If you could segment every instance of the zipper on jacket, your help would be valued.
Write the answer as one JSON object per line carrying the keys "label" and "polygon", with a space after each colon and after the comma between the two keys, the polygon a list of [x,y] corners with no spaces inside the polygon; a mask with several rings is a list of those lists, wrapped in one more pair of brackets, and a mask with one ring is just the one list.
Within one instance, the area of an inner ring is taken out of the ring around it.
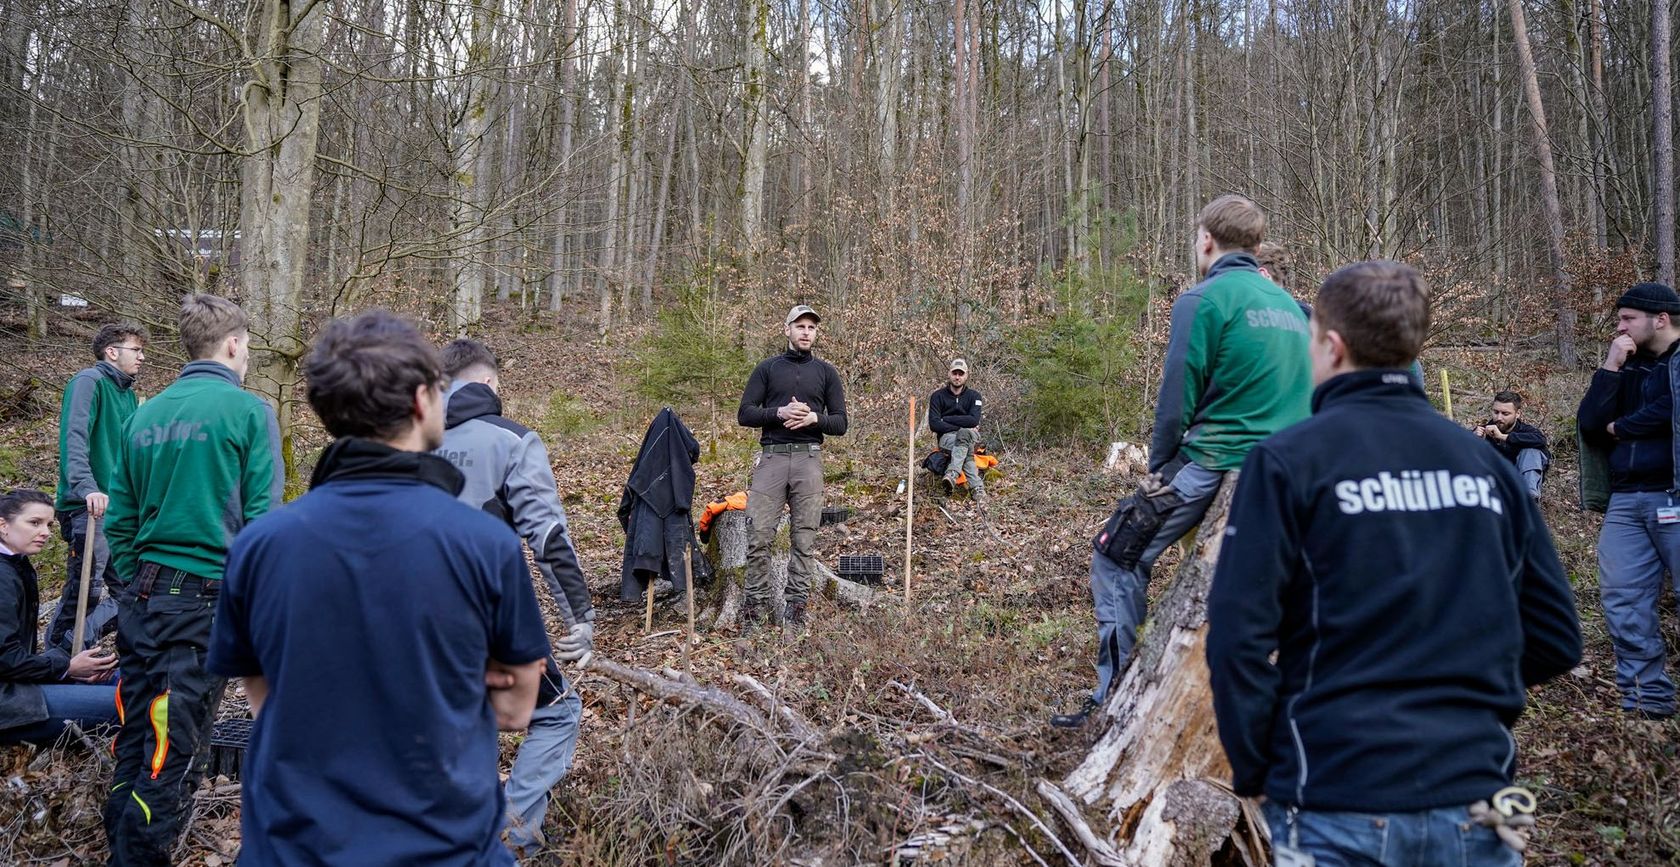
{"label": "zipper on jacket", "polygon": [[1313,632],[1313,641],[1309,650],[1306,679],[1300,692],[1290,698],[1286,711],[1299,765],[1296,789],[1296,807],[1305,803],[1305,790],[1308,780],[1308,763],[1304,744],[1295,715],[1296,706],[1300,700],[1312,687],[1317,654],[1321,641],[1319,626],[1319,590],[1314,569],[1309,558],[1303,553],[1303,564],[1310,583],[1312,592],[1311,625]]}

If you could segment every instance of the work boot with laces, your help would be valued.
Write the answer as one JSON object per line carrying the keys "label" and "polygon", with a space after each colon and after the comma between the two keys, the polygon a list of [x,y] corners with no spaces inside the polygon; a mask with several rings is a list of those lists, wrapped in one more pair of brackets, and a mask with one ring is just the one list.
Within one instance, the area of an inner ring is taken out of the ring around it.
{"label": "work boot with laces", "polygon": [[783,622],[785,627],[791,629],[801,629],[805,627],[807,605],[805,600],[787,600]]}

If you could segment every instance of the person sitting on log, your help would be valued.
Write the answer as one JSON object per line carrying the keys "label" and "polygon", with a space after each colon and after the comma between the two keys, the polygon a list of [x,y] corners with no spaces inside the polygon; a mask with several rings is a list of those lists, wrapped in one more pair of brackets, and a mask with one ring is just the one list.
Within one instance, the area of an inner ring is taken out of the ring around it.
{"label": "person sitting on log", "polygon": [[1489,421],[1475,427],[1475,433],[1513,464],[1522,476],[1530,496],[1538,498],[1544,473],[1551,459],[1546,436],[1539,428],[1521,419],[1522,396],[1515,391],[1500,391],[1493,399]]}
{"label": "person sitting on log", "polygon": [[976,505],[985,506],[986,494],[981,472],[976,464],[974,452],[978,442],[983,403],[981,393],[968,386],[969,366],[964,358],[955,358],[949,363],[948,384],[932,393],[928,401],[927,423],[937,437],[939,446],[950,454],[948,466],[939,481],[947,494],[954,492],[959,476],[965,476]]}
{"label": "person sitting on log", "polygon": [[1098,629],[1097,684],[1077,712],[1052,716],[1049,724],[1067,729],[1084,725],[1091,713],[1102,706],[1132,652],[1146,608],[1146,593],[1154,560],[1202,519],[1227,471],[1236,469],[1255,442],[1307,416],[1310,387],[1306,316],[1287,292],[1260,274],[1254,253],[1264,236],[1266,216],[1253,201],[1238,195],[1224,195],[1204,207],[1198,219],[1194,250],[1202,280],[1174,300],[1169,343],[1156,410],[1147,477],[1137,492],[1121,500],[1093,544],[1090,578]]}
{"label": "person sitting on log", "polygon": [[1536,504],[1512,465],[1434,409],[1406,372],[1427,334],[1430,315],[1427,287],[1414,268],[1395,262],[1362,262],[1333,272],[1319,292],[1312,322],[1313,416],[1254,446],[1242,465],[1208,598],[1207,658],[1217,727],[1238,797],[1262,797],[1278,864],[1519,865],[1517,828],[1533,809],[1532,794],[1511,788],[1516,754],[1510,731],[1524,707],[1525,689],[1570,670],[1581,658],[1582,644],[1571,588]]}

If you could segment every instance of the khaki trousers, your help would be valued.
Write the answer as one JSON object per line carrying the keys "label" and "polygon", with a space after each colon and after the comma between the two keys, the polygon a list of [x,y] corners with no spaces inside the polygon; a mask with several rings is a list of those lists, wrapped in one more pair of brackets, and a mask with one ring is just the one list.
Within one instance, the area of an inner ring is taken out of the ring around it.
{"label": "khaki trousers", "polygon": [[785,506],[790,510],[791,552],[785,596],[786,602],[803,602],[807,597],[811,579],[815,574],[814,544],[823,506],[821,453],[807,452],[760,453],[752,475],[747,511],[750,527],[745,594],[747,602],[767,606],[774,600],[770,574],[771,557],[780,517]]}

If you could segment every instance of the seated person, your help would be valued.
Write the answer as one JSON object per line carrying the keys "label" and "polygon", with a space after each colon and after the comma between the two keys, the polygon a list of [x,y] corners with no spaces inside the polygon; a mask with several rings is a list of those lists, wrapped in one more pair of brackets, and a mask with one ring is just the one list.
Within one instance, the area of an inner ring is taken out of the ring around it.
{"label": "seated person", "polygon": [[55,647],[42,652],[37,632],[40,596],[36,573],[29,558],[43,549],[51,535],[54,513],[53,499],[40,491],[18,490],[0,497],[0,744],[32,743],[51,745],[71,721],[84,729],[117,722],[115,686],[108,684],[116,668],[117,658],[95,646],[72,657]]}
{"label": "seated person", "polygon": [[969,366],[964,358],[955,358],[949,365],[948,384],[936,390],[929,398],[927,418],[929,427],[938,437],[940,447],[950,453],[950,462],[940,482],[946,493],[954,491],[959,475],[965,476],[976,503],[985,504],[986,498],[983,479],[974,459],[974,450],[977,443],[983,403],[980,393],[968,385]]}
{"label": "seated person", "polygon": [[1531,496],[1538,499],[1543,475],[1551,459],[1545,434],[1535,426],[1521,420],[1522,397],[1514,391],[1501,391],[1493,397],[1490,420],[1475,427],[1475,433],[1484,439],[1517,467]]}

